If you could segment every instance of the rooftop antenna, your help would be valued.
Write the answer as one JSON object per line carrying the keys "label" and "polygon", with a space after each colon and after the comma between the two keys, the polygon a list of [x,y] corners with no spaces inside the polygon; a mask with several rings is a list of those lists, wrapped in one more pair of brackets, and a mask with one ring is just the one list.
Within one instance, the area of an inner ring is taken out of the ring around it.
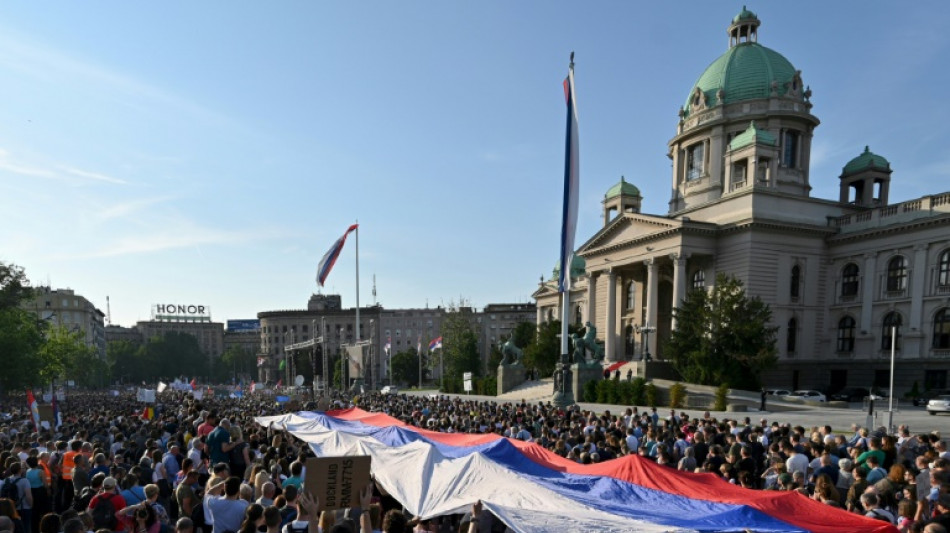
{"label": "rooftop antenna", "polygon": [[377,298],[376,281],[375,272],[373,275],[373,280],[372,295],[374,299],[374,306],[378,305]]}
{"label": "rooftop antenna", "polygon": [[111,324],[111,310],[110,299],[108,294],[106,298],[107,302],[106,324],[108,326],[112,325]]}

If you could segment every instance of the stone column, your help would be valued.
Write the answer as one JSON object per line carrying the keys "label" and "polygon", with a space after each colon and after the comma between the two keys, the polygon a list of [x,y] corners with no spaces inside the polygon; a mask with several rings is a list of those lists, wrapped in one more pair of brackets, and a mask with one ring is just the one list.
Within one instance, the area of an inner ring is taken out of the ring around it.
{"label": "stone column", "polygon": [[606,308],[604,340],[605,340],[605,359],[609,361],[616,361],[616,349],[615,345],[616,329],[616,273],[612,267],[608,269]]}
{"label": "stone column", "polygon": [[[669,254],[674,265],[673,300],[673,309],[678,308],[686,293],[686,258],[681,254]],[[671,324],[671,330],[676,330],[676,316],[674,312]]]}
{"label": "stone column", "polygon": [[[876,280],[877,275],[875,269],[876,257],[877,253],[869,253],[864,256],[864,272],[862,278],[864,285],[862,288],[862,307],[861,316],[859,323],[861,332],[871,332],[872,306],[875,294]],[[837,329],[837,323],[834,328]]]}
{"label": "stone column", "polygon": [[[648,283],[647,294],[647,308],[646,310],[648,326],[656,327],[658,320],[657,316],[658,308],[658,264],[654,258],[650,258],[645,261],[647,268]],[[656,339],[657,335],[655,333],[650,335],[648,348],[651,354],[656,354]]]}
{"label": "stone column", "polygon": [[596,324],[595,306],[596,298],[596,286],[597,276],[593,271],[588,274],[587,299],[587,313],[586,320],[592,324]]}
{"label": "stone column", "polygon": [[537,306],[536,309],[536,326],[540,327],[542,325],[543,321],[543,307],[541,306]]}
{"label": "stone column", "polygon": [[927,258],[928,244],[919,244],[914,247],[914,257],[910,272],[911,306],[909,327],[909,331],[921,331],[921,326],[923,307],[923,299],[925,288],[927,269]]}

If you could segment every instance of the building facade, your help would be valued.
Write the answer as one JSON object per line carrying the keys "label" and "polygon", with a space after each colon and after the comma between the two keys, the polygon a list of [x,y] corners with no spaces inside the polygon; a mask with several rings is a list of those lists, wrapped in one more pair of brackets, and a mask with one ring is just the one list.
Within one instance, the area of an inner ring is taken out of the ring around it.
{"label": "building facade", "polygon": [[51,325],[60,326],[69,330],[82,333],[86,345],[95,348],[100,359],[105,359],[106,353],[105,314],[86,298],[77,294],[71,289],[52,289],[48,287],[38,287],[35,292],[33,299],[23,304],[24,308],[34,312],[41,319],[46,321]]}
{"label": "building facade", "polygon": [[[895,387],[902,392],[917,382],[921,388],[947,387],[950,357],[950,191],[896,204],[888,203],[893,171],[885,158],[865,148],[843,166],[836,200],[810,197],[812,179],[830,179],[810,176],[811,141],[820,120],[811,113],[811,93],[798,71],[782,55],[758,43],[759,18],[745,9],[729,24],[730,48],[706,69],[688,93],[666,153],[672,162],[671,196],[667,214],[642,214],[640,190],[624,179],[609,189],[602,200],[603,227],[578,248],[572,268],[571,322],[595,324],[608,361],[633,360],[647,351],[663,360],[663,343],[676,327],[673,310],[691,289],[709,290],[720,272],[742,280],[749,295],[758,296],[771,307],[773,324],[778,327],[779,366],[764,377],[768,385],[794,388],[887,385],[892,342],[897,366]],[[543,281],[535,293],[538,321],[560,319],[560,302],[556,291],[557,267],[552,280]]]}
{"label": "building facade", "polygon": [[[536,307],[534,303],[498,303],[500,304],[487,304],[475,319],[478,328],[479,348],[483,364],[488,363],[492,350],[505,342],[510,336],[519,323],[525,322],[533,324],[537,324],[536,315]],[[495,369],[487,369],[491,372]]]}

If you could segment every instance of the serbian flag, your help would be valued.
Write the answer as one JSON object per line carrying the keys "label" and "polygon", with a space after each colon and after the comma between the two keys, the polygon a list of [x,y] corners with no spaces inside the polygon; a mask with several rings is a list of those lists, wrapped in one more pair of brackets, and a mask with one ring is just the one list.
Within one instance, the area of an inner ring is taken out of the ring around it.
{"label": "serbian flag", "polygon": [[34,396],[32,390],[27,389],[27,402],[31,413],[31,417],[34,423],[35,430],[38,432],[40,427],[40,415],[38,409],[38,405],[37,401]]}
{"label": "serbian flag", "polygon": [[331,247],[323,257],[317,267],[317,283],[322,287],[339,256],[342,250],[347,237],[350,233],[358,229],[358,224],[352,224],[346,231],[343,236],[338,239]]}
{"label": "serbian flag", "polygon": [[436,350],[442,348],[442,344],[443,338],[444,337],[440,336],[431,341],[428,347],[429,352]]}
{"label": "serbian flag", "polygon": [[[353,409],[256,417],[261,426],[285,430],[307,443],[318,457],[338,457],[358,454],[371,456],[372,476],[410,513],[422,519],[467,511],[475,500],[516,533],[547,533],[557,524],[559,530],[608,533],[647,532],[711,533],[748,531],[778,533],[899,533],[892,524],[832,507],[794,492],[754,490],[731,484],[710,473],[696,473],[677,471],[636,454],[586,465],[559,456],[537,444],[493,434],[445,433],[416,428],[388,415]],[[426,475],[407,480],[406,472],[422,472]]]}
{"label": "serbian flag", "polygon": [[58,403],[57,398],[55,394],[53,394],[51,404],[53,412],[54,421],[54,425],[57,430],[62,424],[62,415]]}
{"label": "serbian flag", "polygon": [[194,378],[190,381],[190,385],[192,389],[193,390],[197,390],[197,385],[196,378]]}
{"label": "serbian flag", "polygon": [[579,173],[578,131],[574,84],[573,57],[572,51],[568,76],[563,83],[567,107],[567,118],[566,133],[562,220],[560,258],[560,273],[558,283],[558,290],[562,293],[571,289],[571,267],[574,251],[574,243],[578,213]]}

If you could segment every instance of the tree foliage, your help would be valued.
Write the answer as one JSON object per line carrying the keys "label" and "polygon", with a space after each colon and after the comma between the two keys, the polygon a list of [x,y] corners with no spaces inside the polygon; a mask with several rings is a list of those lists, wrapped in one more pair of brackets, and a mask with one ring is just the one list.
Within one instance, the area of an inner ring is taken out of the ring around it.
{"label": "tree foliage", "polygon": [[3,361],[3,372],[0,372],[0,386],[5,391],[45,384],[42,375],[49,375],[44,362],[39,356],[39,352],[45,341],[46,323],[38,318],[35,314],[19,307],[33,296],[33,290],[30,286],[23,269],[18,266],[0,262],[0,351]]}
{"label": "tree foliage", "polygon": [[523,360],[526,368],[537,368],[542,377],[548,377],[552,375],[561,355],[560,335],[561,331],[561,321],[554,320],[537,326],[537,333],[532,342],[525,346]]}
{"label": "tree foliage", "polygon": [[86,344],[83,332],[71,330],[62,326],[56,326],[49,329],[45,342],[37,354],[42,366],[39,372],[39,376],[44,384],[60,378],[74,381],[78,385],[86,387],[103,386],[108,383],[108,366],[99,359],[97,350],[93,347]]}
{"label": "tree foliage", "polygon": [[[472,313],[461,308],[450,308],[446,313],[442,321],[441,330],[443,339],[442,346],[442,356],[445,379],[460,380],[465,372],[472,372],[475,377],[480,377],[483,373],[483,367],[478,348],[478,339],[472,321]],[[439,363],[437,353],[433,357],[435,364]]]}
{"label": "tree foliage", "polygon": [[717,385],[727,381],[735,387],[750,390],[758,389],[760,373],[776,364],[776,327],[770,325],[771,309],[757,297],[747,297],[740,280],[719,273],[713,291],[695,290],[689,292],[681,306],[674,309],[677,325],[664,350],[676,369],[687,382],[709,385]]}
{"label": "tree foliage", "polygon": [[393,384],[405,384],[411,387],[419,387],[419,355],[414,346],[407,349],[407,350],[396,353],[390,361]]}

